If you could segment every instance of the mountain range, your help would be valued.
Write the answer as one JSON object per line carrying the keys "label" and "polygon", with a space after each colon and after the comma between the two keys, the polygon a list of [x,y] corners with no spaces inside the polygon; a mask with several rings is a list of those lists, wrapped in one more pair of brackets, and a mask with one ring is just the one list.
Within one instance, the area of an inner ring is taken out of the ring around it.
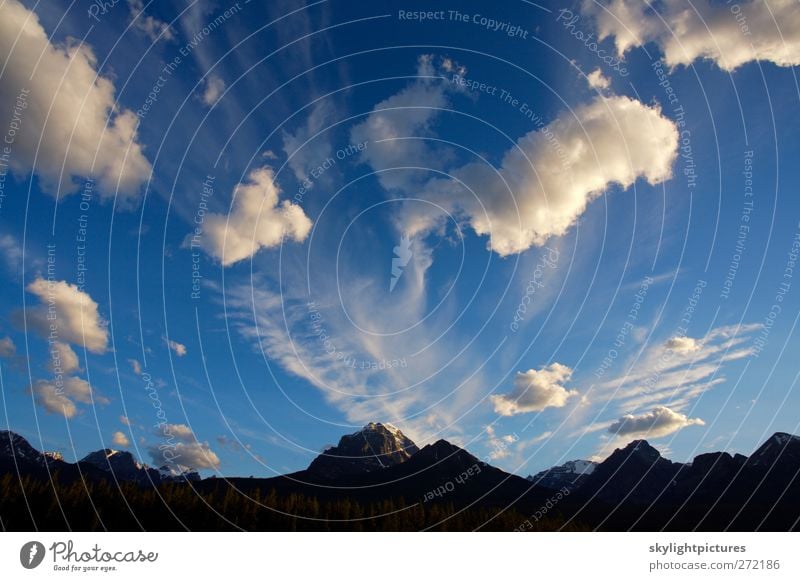
{"label": "mountain range", "polygon": [[[525,478],[502,471],[443,439],[420,448],[392,424],[371,423],[355,433],[343,436],[337,445],[325,449],[305,470],[271,478],[212,477],[203,479],[185,467],[152,468],[136,461],[130,452],[106,449],[93,452],[74,464],[66,462],[59,455],[37,451],[21,435],[0,430],[0,478],[8,482],[43,482],[55,487],[75,483],[98,485],[111,495],[115,486],[129,496],[154,493],[197,496],[216,512],[216,503],[243,502],[246,511],[253,502],[290,503],[292,528],[299,519],[304,526],[322,527],[302,514],[306,502],[314,514],[344,507],[345,515],[379,513],[375,507],[391,505],[417,515],[410,526],[395,520],[382,520],[375,530],[442,528],[441,522],[460,523],[460,527],[510,530],[796,530],[800,519],[800,437],[776,432],[749,457],[721,452],[701,454],[685,465],[667,460],[645,440],[636,440],[616,450],[601,463],[578,459]],[[0,519],[9,522],[0,497]]]}

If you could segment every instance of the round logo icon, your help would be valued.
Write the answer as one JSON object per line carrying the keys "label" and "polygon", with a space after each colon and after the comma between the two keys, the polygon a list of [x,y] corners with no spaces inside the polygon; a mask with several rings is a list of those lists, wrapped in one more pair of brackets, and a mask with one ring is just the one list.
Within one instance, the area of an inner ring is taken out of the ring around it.
{"label": "round logo icon", "polygon": [[30,541],[23,545],[20,551],[20,561],[23,567],[27,569],[33,569],[39,566],[45,557],[45,548],[43,544],[37,541]]}

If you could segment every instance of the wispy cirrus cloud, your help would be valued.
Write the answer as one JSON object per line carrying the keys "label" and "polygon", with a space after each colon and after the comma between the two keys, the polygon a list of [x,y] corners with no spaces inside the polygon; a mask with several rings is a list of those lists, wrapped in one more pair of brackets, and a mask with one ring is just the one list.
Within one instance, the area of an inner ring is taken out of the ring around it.
{"label": "wispy cirrus cloud", "polygon": [[711,388],[726,381],[723,371],[727,363],[742,359],[752,354],[752,333],[762,327],[758,324],[735,326],[724,326],[713,329],[703,337],[674,336],[649,348],[625,374],[596,386],[597,398],[612,398],[616,408],[623,412],[628,413],[648,407],[663,405],[675,410],[682,410],[690,404],[694,398]]}

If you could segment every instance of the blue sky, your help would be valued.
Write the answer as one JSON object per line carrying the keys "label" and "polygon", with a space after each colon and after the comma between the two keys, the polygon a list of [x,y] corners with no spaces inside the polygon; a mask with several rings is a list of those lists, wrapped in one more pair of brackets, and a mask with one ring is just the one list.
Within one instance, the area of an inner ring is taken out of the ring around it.
{"label": "blue sky", "polygon": [[791,1],[693,4],[669,0],[656,13],[628,0],[600,3],[462,2],[430,11],[429,3],[184,2],[171,7],[138,2],[60,4],[7,1],[0,9],[2,66],[0,252],[0,359],[3,423],[43,449],[61,450],[69,460],[104,446],[129,449],[149,464],[163,464],[165,448],[205,474],[272,475],[302,468],[324,447],[369,421],[390,421],[422,445],[445,437],[504,469],[525,475],[574,458],[601,458],[633,438],[646,438],[676,461],[718,448],[748,453],[774,431],[797,432],[796,325],[800,310],[794,272],[800,229],[797,65],[800,61],[800,22]]}

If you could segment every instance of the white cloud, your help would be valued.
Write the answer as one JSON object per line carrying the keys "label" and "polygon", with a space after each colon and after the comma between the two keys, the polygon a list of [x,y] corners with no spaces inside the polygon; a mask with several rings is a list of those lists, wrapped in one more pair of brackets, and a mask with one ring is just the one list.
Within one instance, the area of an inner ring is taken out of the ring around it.
{"label": "white cloud", "polygon": [[170,26],[166,23],[152,16],[144,14],[144,4],[142,0],[128,0],[128,4],[130,9],[130,13],[134,27],[144,33],[151,41],[155,42],[161,39],[166,40],[170,40],[174,38],[174,33]]}
{"label": "white cloud", "polygon": [[128,363],[130,364],[133,371],[136,375],[141,375],[142,373],[142,369],[141,364],[138,360],[134,359],[128,359]]}
{"label": "white cloud", "polygon": [[[305,295],[278,294],[269,290],[263,280],[227,287],[224,299],[230,324],[246,340],[290,374],[307,381],[321,392],[328,403],[340,410],[352,424],[362,424],[371,421],[390,421],[402,426],[403,432],[420,444],[430,433],[440,434],[439,429],[451,424],[453,410],[468,409],[474,406],[474,399],[486,384],[478,373],[473,385],[461,385],[448,405],[435,407],[440,421],[435,427],[429,422],[430,414],[414,414],[414,410],[424,410],[442,397],[442,389],[402,389],[435,375],[444,359],[443,341],[433,344],[407,361],[406,366],[377,369],[361,368],[360,362],[391,360],[411,352],[421,343],[433,343],[425,334],[430,333],[435,337],[442,333],[441,328],[427,329],[421,324],[414,332],[383,338],[353,331],[352,322],[345,317],[337,318],[331,310],[326,310],[320,327],[315,331]],[[401,294],[381,312],[387,320],[415,319],[420,312],[414,292],[410,300]],[[328,283],[315,287],[315,297],[335,297],[336,277],[321,277]],[[353,302],[370,312],[376,293],[366,288]],[[319,332],[324,332],[334,353],[327,352]],[[361,310],[350,313],[355,321],[363,322]],[[410,282],[419,280],[416,273],[409,272]],[[286,283],[287,290],[300,287]],[[387,282],[381,276],[380,289]]]}
{"label": "white cloud", "polygon": [[19,270],[22,263],[22,257],[23,253],[21,247],[13,236],[9,234],[0,235],[0,252],[7,265],[9,270],[13,273],[15,273]]}
{"label": "white cloud", "polygon": [[166,340],[169,347],[178,357],[182,357],[187,354],[187,350],[186,346],[176,341],[172,340]]}
{"label": "white cloud", "polygon": [[197,441],[196,437],[190,427],[185,424],[160,424],[155,429],[155,434],[168,439],[172,438],[187,443],[192,443]]}
{"label": "white cloud", "polygon": [[800,66],[800,11],[795,0],[744,0],[738,3],[697,0],[690,2],[683,0],[664,0],[656,5],[638,0],[584,0],[582,10],[585,15],[592,16],[596,21],[600,40],[613,37],[619,55],[650,42],[656,43],[664,55],[664,60],[669,66],[688,65],[698,59],[710,59],[724,70],[731,71],[753,60],[769,61],[780,66]]}
{"label": "white cloud", "polygon": [[696,397],[711,388],[724,382],[723,366],[727,363],[745,358],[753,352],[751,334],[762,327],[757,325],[724,326],[713,329],[704,337],[675,336],[646,350],[631,368],[622,376],[597,385],[594,394],[600,401],[607,401],[607,397],[613,397],[618,404],[619,412],[630,413],[656,406],[667,406],[673,410],[682,410]]}
{"label": "white cloud", "polygon": [[309,173],[312,169],[320,167],[331,156],[332,150],[329,133],[324,131],[329,124],[334,112],[332,106],[326,101],[320,101],[312,107],[304,125],[298,128],[295,133],[283,132],[283,149],[288,157],[288,163],[298,181],[303,182],[307,180],[312,188],[316,180],[315,178],[309,178]]}
{"label": "white cloud", "polygon": [[669,435],[683,428],[694,425],[705,425],[704,421],[698,418],[690,419],[685,415],[674,411],[664,406],[658,406],[651,411],[641,415],[626,415],[615,422],[608,427],[608,432],[620,436],[635,438],[656,438]]}
{"label": "white cloud", "polygon": [[13,341],[10,337],[5,337],[0,340],[0,358],[9,358],[13,357],[16,353],[16,347]]}
{"label": "white cloud", "polygon": [[113,432],[112,441],[113,445],[119,447],[127,447],[131,444],[128,438],[124,433],[120,431]]}
{"label": "white cloud", "polygon": [[55,342],[52,346],[50,352],[50,356],[47,367],[49,371],[55,374],[69,374],[80,370],[79,357],[68,344],[61,342]]}
{"label": "white cloud", "polygon": [[[261,249],[274,247],[280,244],[284,238],[300,242],[304,241],[311,229],[312,224],[300,206],[292,204],[287,200],[279,202],[280,190],[274,180],[274,173],[270,168],[265,167],[251,171],[247,181],[236,186],[231,211],[227,216],[223,214],[207,214],[204,221],[204,231],[200,245],[209,254],[226,266],[251,257]],[[188,238],[183,244],[189,244]]]}
{"label": "white cloud", "polygon": [[[673,164],[678,152],[678,130],[657,106],[649,106],[625,96],[597,96],[589,103],[563,113],[547,125],[539,119],[537,128],[523,136],[505,154],[498,169],[477,161],[448,171],[455,179],[429,178],[429,172],[408,170],[384,171],[404,167],[442,168],[450,159],[447,150],[435,151],[424,140],[416,139],[430,134],[436,115],[449,104],[448,92],[455,84],[423,78],[445,73],[433,66],[433,57],[426,55],[418,62],[418,73],[424,77],[376,106],[366,120],[352,129],[352,141],[369,141],[369,146],[361,156],[378,174],[379,181],[386,189],[398,189],[408,196],[421,197],[441,206],[444,211],[437,215],[417,204],[407,204],[397,217],[399,229],[407,235],[414,236],[440,230],[448,213],[466,221],[477,234],[489,236],[489,248],[503,256],[522,252],[532,247],[544,245],[549,238],[565,234],[591,202],[613,186],[628,188],[641,178],[654,185],[671,178]],[[596,74],[593,79],[602,82]]]}
{"label": "white cloud", "polygon": [[61,341],[83,346],[92,353],[104,353],[108,346],[108,332],[106,323],[99,314],[98,304],[86,293],[78,289],[77,285],[71,285],[64,281],[49,281],[38,277],[27,286],[27,290],[38,297],[42,304],[28,308],[25,312],[17,311],[13,316],[19,325],[26,319],[28,327],[47,339],[51,334],[51,325],[55,326],[55,336]]}
{"label": "white cloud", "polygon": [[[441,165],[441,155],[435,155],[432,147],[419,140],[403,138],[422,136],[430,133],[431,125],[439,110],[448,106],[447,90],[458,86],[436,79],[425,78],[440,74],[433,64],[433,58],[430,54],[419,57],[417,72],[420,78],[398,93],[377,104],[365,120],[351,129],[351,139],[354,143],[367,141],[368,146],[360,158],[374,169],[382,186],[388,189],[409,188],[419,185],[426,173],[405,169],[386,171],[398,167],[412,167],[435,168]],[[448,72],[443,69],[442,76]]]}
{"label": "white cloud", "polygon": [[486,428],[489,446],[492,449],[488,455],[490,459],[497,460],[509,457],[511,454],[511,445],[518,441],[518,437],[513,434],[507,434],[502,436],[498,436],[493,426],[489,425]]}
{"label": "white cloud", "polygon": [[679,353],[690,353],[696,351],[700,348],[700,345],[696,339],[685,336],[677,336],[670,339],[666,342],[666,348]]}
{"label": "white cloud", "polygon": [[610,79],[604,76],[601,69],[598,68],[593,71],[586,77],[588,83],[590,87],[595,89],[602,90],[608,89],[611,85]]}
{"label": "white cloud", "polygon": [[167,460],[194,469],[218,469],[220,465],[220,461],[215,452],[211,450],[208,442],[196,442],[188,443],[180,442],[173,446],[163,449],[157,446],[152,446],[148,450],[154,463],[161,467]]}
{"label": "white cloud", "polygon": [[461,211],[477,234],[490,236],[489,247],[502,256],[522,252],[533,246],[542,246],[550,237],[564,235],[592,201],[614,184],[626,189],[642,178],[652,185],[670,179],[672,164],[677,154],[678,133],[674,124],[661,114],[660,109],[623,96],[598,97],[591,102],[562,115],[546,126],[530,132],[518,140],[516,146],[507,151],[498,170],[474,162],[453,172],[475,195],[449,180],[434,180],[427,188],[434,201],[453,211]]}
{"label": "white cloud", "polygon": [[68,419],[73,417],[79,412],[76,403],[92,404],[107,404],[109,400],[96,392],[87,381],[77,377],[67,377],[60,386],[55,382],[43,380],[37,380],[31,387],[31,391],[37,404],[41,406],[48,412],[54,414],[61,414]]}
{"label": "white cloud", "polygon": [[120,422],[127,426],[131,426],[132,424],[131,420],[126,416],[124,415],[120,415],[119,420],[120,418]]}
{"label": "white cloud", "polygon": [[541,411],[549,407],[564,407],[569,399],[579,393],[575,390],[567,390],[563,384],[571,378],[572,370],[568,367],[558,363],[554,363],[539,370],[531,369],[525,372],[517,372],[514,379],[513,390],[508,394],[491,396],[491,400],[494,406],[494,411],[504,416],[510,416],[523,413]]}
{"label": "white cloud", "polygon": [[203,103],[209,107],[215,105],[224,91],[226,86],[224,81],[218,76],[214,74],[209,74],[205,80],[205,85],[202,96]]}
{"label": "white cloud", "polygon": [[121,108],[115,101],[113,82],[96,71],[97,59],[90,47],[72,40],[62,45],[52,45],[35,12],[28,11],[18,0],[8,0],[0,4],[0,53],[6,57],[0,89],[0,101],[6,105],[0,110],[0,126],[8,128],[17,113],[19,130],[16,134],[11,169],[22,176],[34,171],[39,176],[41,187],[49,193],[62,197],[79,189],[75,179],[92,175],[96,180],[100,196],[106,198],[115,197],[119,207],[131,207],[138,202],[140,189],[152,169],[137,139],[138,119],[132,111]]}

